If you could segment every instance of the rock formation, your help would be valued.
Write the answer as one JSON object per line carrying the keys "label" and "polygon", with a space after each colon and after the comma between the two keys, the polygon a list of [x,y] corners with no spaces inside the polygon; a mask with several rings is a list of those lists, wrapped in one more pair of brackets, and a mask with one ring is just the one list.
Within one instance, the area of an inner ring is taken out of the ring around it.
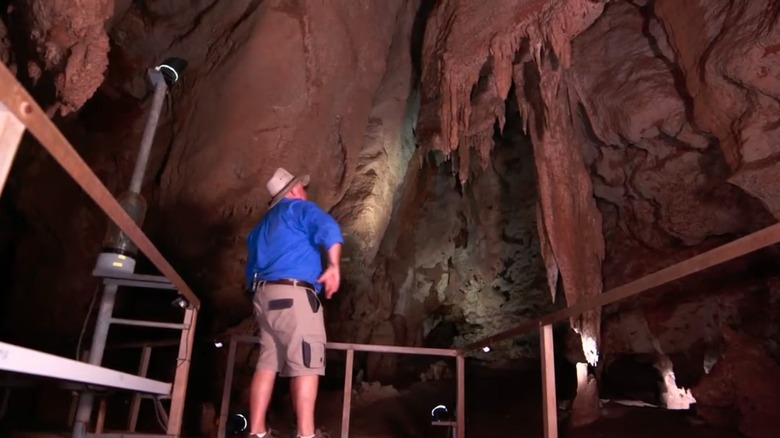
{"label": "rock formation", "polygon": [[[780,149],[780,4],[772,0],[504,0],[488,6],[481,0],[218,1],[40,0],[14,3],[0,14],[0,57],[34,93],[110,189],[118,193],[127,185],[149,101],[144,71],[170,55],[189,61],[184,78],[170,93],[143,189],[151,208],[145,228],[205,302],[205,331],[248,330],[249,307],[243,292],[244,235],[267,208],[264,180],[279,166],[312,175],[312,197],[338,219],[347,235],[344,289],[327,306],[331,340],[450,347],[467,343],[602,292],[772,224],[780,217],[777,169]],[[67,352],[75,341],[96,284],[90,276],[105,220],[46,155],[26,142],[0,204],[0,253],[4,267],[3,334],[19,342]],[[674,363],[677,384],[690,388],[704,378],[703,355],[720,342],[723,323],[761,344],[778,361],[777,251],[769,248],[640,297],[574,318],[569,324],[579,336],[566,357],[603,368],[619,356],[662,354]],[[490,354],[474,353],[477,360],[504,364],[537,354],[534,336],[496,345]],[[364,364],[371,379],[395,374],[396,358],[373,355]],[[68,342],[47,339],[56,328]]]}

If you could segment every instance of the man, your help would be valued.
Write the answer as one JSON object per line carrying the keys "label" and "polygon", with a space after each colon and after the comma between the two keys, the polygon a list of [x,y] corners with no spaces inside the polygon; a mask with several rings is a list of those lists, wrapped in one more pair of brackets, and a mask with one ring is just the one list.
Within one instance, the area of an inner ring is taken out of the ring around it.
{"label": "man", "polygon": [[[324,375],[326,338],[322,308],[318,296],[323,291],[328,300],[338,290],[340,283],[340,260],[343,238],[337,222],[314,203],[307,200],[308,175],[296,177],[280,167],[266,185],[272,198],[268,212],[247,236],[248,258],[246,268],[247,281],[254,294],[253,303],[255,315],[260,328],[260,353],[250,390],[250,433],[253,437],[271,438],[266,423],[266,415],[277,373],[291,378],[291,392],[298,425],[298,438],[319,437],[314,426],[314,413],[319,377]],[[323,270],[320,248],[327,250],[327,267]]]}

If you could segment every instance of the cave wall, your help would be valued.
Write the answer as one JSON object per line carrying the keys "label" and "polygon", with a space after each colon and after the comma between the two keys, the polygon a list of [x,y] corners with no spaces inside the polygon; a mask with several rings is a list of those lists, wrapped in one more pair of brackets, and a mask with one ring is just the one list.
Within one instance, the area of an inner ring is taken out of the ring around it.
{"label": "cave wall", "polygon": [[[168,158],[168,151],[182,107],[179,103],[184,95],[198,92],[200,75],[208,75],[208,63],[230,52],[229,39],[241,39],[242,25],[257,7],[257,2],[232,2],[200,1],[186,5],[173,1],[150,4],[115,2],[115,13],[105,25],[112,39],[108,71],[102,72],[102,61],[84,64],[96,71],[69,77],[78,90],[93,89],[94,95],[78,111],[54,119],[61,130],[112,193],[119,195],[129,183],[151,97],[144,71],[173,53],[186,58],[190,64],[181,84],[172,89],[161,118],[142,192],[150,205],[145,229],[167,256],[181,266],[175,252],[166,248],[156,234],[169,232],[158,227],[160,210],[157,206],[160,173]],[[4,297],[3,333],[6,339],[50,351],[71,354],[97,283],[90,275],[105,228],[105,217],[49,156],[28,137],[21,147],[4,193],[3,213],[14,224],[13,237],[3,249],[11,254],[10,275],[4,279],[11,293]],[[52,87],[63,73],[59,64],[40,70],[38,77],[27,72],[32,64],[43,65],[31,47],[37,40],[28,40],[28,14],[43,14],[35,20],[50,31],[40,33],[40,38],[57,38],[72,31],[81,21],[60,18],[78,14],[94,17],[97,12],[86,9],[103,7],[104,1],[80,3],[81,10],[68,2],[57,2],[70,11],[28,9],[24,6],[9,8],[4,19],[13,48],[10,59],[21,80],[45,109],[68,109],[64,89],[52,93]],[[57,41],[40,43],[44,48]],[[89,40],[83,35],[83,44],[89,45]],[[101,79],[93,85],[95,74]],[[65,54],[76,53],[59,48]],[[97,38],[99,33],[88,33]]]}
{"label": "cave wall", "polygon": [[[504,104],[512,84],[520,91],[517,95],[521,116],[534,144],[539,193],[540,231],[551,296],[555,296],[559,275],[562,280],[564,293],[569,305],[581,298],[601,293],[601,264],[604,254],[600,215],[592,195],[591,184],[578,144],[579,131],[572,129],[564,81],[571,59],[570,41],[589,26],[601,13],[605,3],[592,1],[554,2],[528,1],[503,2],[497,7],[480,9],[480,1],[452,0],[439,3],[432,13],[424,47],[422,88],[423,94],[418,135],[423,145],[449,154],[457,152],[460,179],[465,182],[469,177],[470,150],[474,150],[485,168],[491,147],[492,127],[496,120],[501,128],[505,121]],[[600,325],[599,311],[592,311],[572,320],[573,327],[583,335],[583,348],[590,363],[596,363]]]}
{"label": "cave wall", "polygon": [[[204,79],[202,92],[187,98],[181,105],[188,107],[180,126],[182,134],[174,141],[161,184],[161,208],[165,211],[167,227],[176,227],[177,235],[163,237],[183,257],[204,269],[192,272],[195,281],[202,285],[216,313],[228,320],[248,313],[244,301],[242,272],[245,255],[244,236],[265,210],[269,199],[264,184],[278,165],[296,173],[311,173],[310,196],[328,210],[343,197],[355,176],[375,96],[387,71],[387,61],[398,24],[409,27],[416,11],[406,1],[390,1],[353,7],[344,2],[341,7],[316,3],[267,2],[259,6],[244,44],[234,49],[230,57],[214,67],[213,74]],[[374,112],[373,124],[380,122],[382,115]],[[391,123],[401,123],[404,112],[401,117]],[[194,216],[198,221],[185,220]]]}
{"label": "cave wall", "polygon": [[[373,264],[360,276],[349,275],[351,280],[330,324],[331,333],[342,341],[448,348],[473,341],[537,317],[556,308],[549,298],[537,230],[535,205],[538,201],[533,153],[529,138],[522,133],[519,118],[514,118],[503,135],[497,136],[489,168],[479,172],[465,185],[461,185],[452,163],[439,154],[415,155],[399,194],[399,201]],[[513,359],[537,356],[536,337],[531,336],[496,346],[490,354],[479,352],[476,356],[496,364],[510,365]],[[397,356],[371,355],[367,360],[367,378],[390,378],[396,370]]]}
{"label": "cave wall", "polygon": [[[477,0],[347,2],[330,4],[272,1],[16,1],[0,27],[0,58],[11,63],[52,114],[82,155],[114,193],[121,192],[129,178],[149,96],[143,70],[171,54],[191,62],[181,84],[173,90],[157,138],[144,191],[152,206],[146,229],[201,295],[213,317],[208,329],[218,331],[245,319],[250,311],[243,293],[244,236],[269,201],[263,183],[277,166],[312,174],[312,197],[339,219],[347,236],[344,290],[328,305],[333,338],[363,342],[445,346],[471,341],[631,280],[775,222],[778,209],[775,179],[778,145],[778,5],[771,1],[506,1],[489,8]],[[42,151],[25,147],[5,194],[1,221],[15,231],[2,235],[3,252],[14,260],[5,331],[40,341],[56,326],[65,337],[75,338],[95,284],[89,276],[105,219]],[[702,278],[686,287],[697,290],[697,302],[641,301],[603,310],[575,319],[571,325],[588,339],[585,357],[594,364],[602,335],[610,352],[684,351],[721,321],[743,326],[757,308],[767,324],[750,332],[768,345],[776,329],[774,276],[749,275],[726,287]],[[534,354],[525,340],[492,356],[500,360]],[[378,356],[372,368],[390,373],[394,363]],[[551,303],[560,288],[567,302]],[[751,273],[764,261],[743,265]],[[40,318],[26,318],[33,308]]]}
{"label": "cave wall", "polygon": [[[514,85],[523,121],[535,147],[539,180],[542,248],[553,297],[559,272],[567,303],[601,292],[602,288],[617,286],[775,222],[770,197],[762,198],[774,178],[749,178],[753,187],[740,183],[742,176],[772,166],[776,146],[771,75],[775,53],[777,7],[771,2],[689,2],[679,11],[675,2],[548,2],[543,6],[530,1],[481,11],[476,1],[442,1],[433,12],[430,23],[434,30],[426,34],[429,63],[423,68],[421,109],[418,136],[423,146],[452,154],[460,163],[460,179],[470,178],[468,159],[473,149],[484,165],[492,144],[487,133],[494,122],[501,126],[506,119],[502,105]],[[597,341],[601,324],[599,314],[589,314],[572,326]],[[766,287],[764,279],[745,278],[740,287],[747,298],[751,289]],[[712,316],[711,302],[706,315],[698,317],[697,325]],[[595,350],[585,347],[586,357],[592,364]],[[538,29],[536,18],[548,26]],[[651,318],[668,318],[668,312]],[[701,284],[707,290],[722,290]]]}

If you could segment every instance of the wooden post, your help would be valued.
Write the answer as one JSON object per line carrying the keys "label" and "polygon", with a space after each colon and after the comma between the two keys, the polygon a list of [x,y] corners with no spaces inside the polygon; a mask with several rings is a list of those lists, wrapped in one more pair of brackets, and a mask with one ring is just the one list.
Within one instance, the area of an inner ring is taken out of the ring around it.
{"label": "wooden post", "polygon": [[229,411],[230,397],[234,371],[237,342],[231,335],[229,343],[226,371],[221,404],[220,409],[218,431],[218,438],[225,438],[226,434],[226,424]]}
{"label": "wooden post", "polygon": [[466,434],[465,433],[465,359],[463,355],[457,355],[456,360],[457,388],[457,404],[456,408],[457,414],[456,420],[457,436],[459,438],[465,438]]}
{"label": "wooden post", "polygon": [[558,438],[557,421],[557,409],[556,396],[555,373],[552,325],[543,325],[540,330],[541,352],[541,359],[543,407],[544,438]]}
{"label": "wooden post", "polygon": [[346,361],[343,401],[341,433],[341,438],[349,438],[352,387],[352,378],[354,363],[354,350],[348,349],[346,352]]}
{"label": "wooden post", "polygon": [[3,394],[2,401],[0,401],[0,420],[1,422],[4,418],[6,414],[9,403],[10,398],[12,389],[9,387],[3,391]]}
{"label": "wooden post", "polygon": [[187,386],[192,354],[197,316],[197,310],[193,308],[189,308],[185,311],[184,320],[188,327],[182,330],[176,369],[172,391],[171,405],[167,430],[167,434],[176,437],[180,437],[183,418]]}
{"label": "wooden post", "polygon": [[104,426],[105,422],[106,408],[106,399],[101,397],[99,404],[99,408],[97,417],[96,422],[95,431],[95,435],[103,433]]}
{"label": "wooden post", "polygon": [[0,194],[2,192],[21,140],[25,128],[21,121],[0,101]]}
{"label": "wooden post", "polygon": [[[135,393],[133,396],[130,409],[130,414],[128,427],[128,431],[134,432],[136,430],[141,400],[141,394]],[[142,350],[138,375],[145,378],[147,376],[152,347],[148,346],[144,346]]]}

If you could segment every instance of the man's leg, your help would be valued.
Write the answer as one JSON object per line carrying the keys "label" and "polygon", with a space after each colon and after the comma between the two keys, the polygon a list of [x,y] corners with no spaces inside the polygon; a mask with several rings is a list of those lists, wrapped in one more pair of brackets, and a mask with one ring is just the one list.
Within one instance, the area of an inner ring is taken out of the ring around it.
{"label": "man's leg", "polygon": [[266,416],[272,393],[276,376],[276,372],[262,369],[257,369],[254,374],[251,384],[250,393],[250,434],[261,434],[268,431],[266,423]]}
{"label": "man's leg", "polygon": [[305,437],[313,436],[315,432],[314,415],[316,401],[318,389],[319,375],[307,375],[301,376],[291,377],[291,388],[293,403],[296,413],[298,429],[298,436]]}
{"label": "man's leg", "polygon": [[280,352],[277,348],[272,329],[267,318],[268,313],[263,290],[257,292],[253,301],[255,318],[260,329],[260,351],[256,368],[250,387],[250,434],[263,434],[269,431],[266,422],[267,413],[273,391],[276,375],[280,367]]}

